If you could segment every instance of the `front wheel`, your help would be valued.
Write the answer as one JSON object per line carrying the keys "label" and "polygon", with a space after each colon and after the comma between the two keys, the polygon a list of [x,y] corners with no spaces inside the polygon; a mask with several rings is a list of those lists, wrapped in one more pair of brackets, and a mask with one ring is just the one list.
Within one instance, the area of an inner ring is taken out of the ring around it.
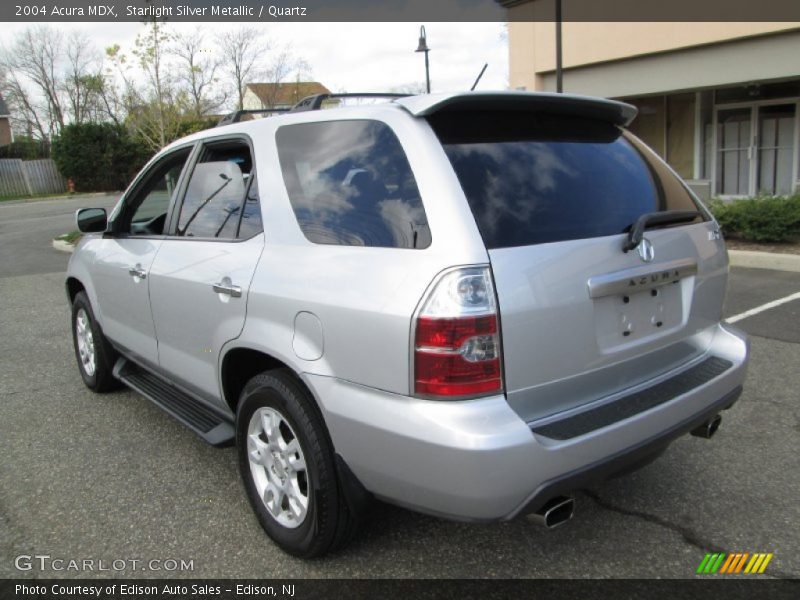
{"label": "front wheel", "polygon": [[261,373],[249,381],[242,393],[236,417],[236,438],[240,472],[249,501],[263,529],[281,548],[292,555],[308,558],[322,555],[343,545],[353,535],[355,524],[337,480],[333,450],[321,417],[309,395],[286,370]]}
{"label": "front wheel", "polygon": [[120,386],[119,382],[112,374],[116,354],[111,345],[105,337],[96,321],[88,298],[84,292],[79,292],[74,298],[72,306],[72,323],[73,343],[76,357],[82,378],[87,387],[93,391],[100,393],[110,391]]}

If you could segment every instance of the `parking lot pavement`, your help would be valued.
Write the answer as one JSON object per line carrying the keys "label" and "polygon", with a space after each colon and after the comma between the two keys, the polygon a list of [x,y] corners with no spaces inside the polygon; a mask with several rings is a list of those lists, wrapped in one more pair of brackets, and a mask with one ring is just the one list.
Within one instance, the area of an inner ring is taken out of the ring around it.
{"label": "parking lot pavement", "polygon": [[76,229],[74,215],[77,209],[87,207],[101,207],[110,210],[118,199],[117,195],[81,195],[71,198],[50,199],[19,203],[11,201],[0,202],[0,277],[65,271],[69,256],[52,248],[51,241],[54,237]]}
{"label": "parking lot pavement", "polygon": [[[127,569],[101,575],[236,577],[692,577],[706,551],[774,552],[766,575],[800,577],[800,503],[800,413],[798,406],[800,343],[782,311],[797,311],[797,301],[736,324],[753,332],[750,375],[741,401],[723,416],[722,428],[712,441],[689,437],[677,440],[659,460],[640,471],[576,495],[576,515],[573,522],[549,532],[524,519],[489,525],[454,523],[379,504],[355,544],[334,556],[306,562],[283,554],[264,536],[247,504],[238,479],[234,449],[213,449],[132,391],[95,396],[83,386],[73,359],[62,272],[10,276],[0,276],[0,335],[6,350],[0,354],[0,437],[4,453],[0,462],[0,576],[76,576],[74,572],[19,573],[12,562],[19,554],[44,554],[64,559],[191,560],[195,569],[178,573]],[[725,314],[732,315],[800,289],[800,279],[762,271],[733,270]]]}

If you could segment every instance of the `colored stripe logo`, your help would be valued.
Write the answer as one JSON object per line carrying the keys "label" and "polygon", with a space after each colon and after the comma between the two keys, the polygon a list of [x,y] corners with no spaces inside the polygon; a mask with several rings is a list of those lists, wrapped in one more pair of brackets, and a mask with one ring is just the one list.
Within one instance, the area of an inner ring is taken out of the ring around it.
{"label": "colored stripe logo", "polygon": [[696,571],[697,574],[763,574],[767,566],[773,557],[773,553],[706,553]]}

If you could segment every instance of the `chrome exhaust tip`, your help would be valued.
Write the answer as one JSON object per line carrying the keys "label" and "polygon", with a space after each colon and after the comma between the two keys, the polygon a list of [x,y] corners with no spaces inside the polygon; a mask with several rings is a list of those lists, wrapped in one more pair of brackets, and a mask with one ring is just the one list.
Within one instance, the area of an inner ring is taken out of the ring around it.
{"label": "chrome exhaust tip", "polygon": [[721,423],[721,415],[717,415],[700,426],[691,431],[691,435],[702,438],[709,439],[716,433]]}
{"label": "chrome exhaust tip", "polygon": [[525,516],[530,520],[549,529],[551,529],[569,521],[573,517],[574,511],[574,499],[569,497],[559,496],[550,500],[537,511]]}

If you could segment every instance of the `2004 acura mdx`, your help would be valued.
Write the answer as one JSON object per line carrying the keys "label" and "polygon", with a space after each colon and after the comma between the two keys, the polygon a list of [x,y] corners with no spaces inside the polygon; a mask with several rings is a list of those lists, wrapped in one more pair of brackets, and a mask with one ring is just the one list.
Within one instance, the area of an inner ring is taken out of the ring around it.
{"label": "2004 acura mdx", "polygon": [[72,308],[74,347],[86,386],[102,393],[120,381],[145,396],[214,445],[235,440],[245,491],[263,528],[285,551],[309,558],[337,548],[350,537],[365,502],[373,496],[426,513],[470,521],[502,520],[529,513],[549,527],[572,517],[571,491],[651,461],[676,437],[689,432],[709,438],[742,389],[749,351],[744,334],[720,322],[729,261],[717,223],[670,168],[626,129],[636,109],[615,101],[567,95],[478,92],[393,98],[384,103],[317,110],[326,96],[309,97],[286,115],[232,123],[179,140],[156,155],[133,182],[108,219],[102,209],[82,209],[76,218],[84,236],[70,261],[66,285]]}

